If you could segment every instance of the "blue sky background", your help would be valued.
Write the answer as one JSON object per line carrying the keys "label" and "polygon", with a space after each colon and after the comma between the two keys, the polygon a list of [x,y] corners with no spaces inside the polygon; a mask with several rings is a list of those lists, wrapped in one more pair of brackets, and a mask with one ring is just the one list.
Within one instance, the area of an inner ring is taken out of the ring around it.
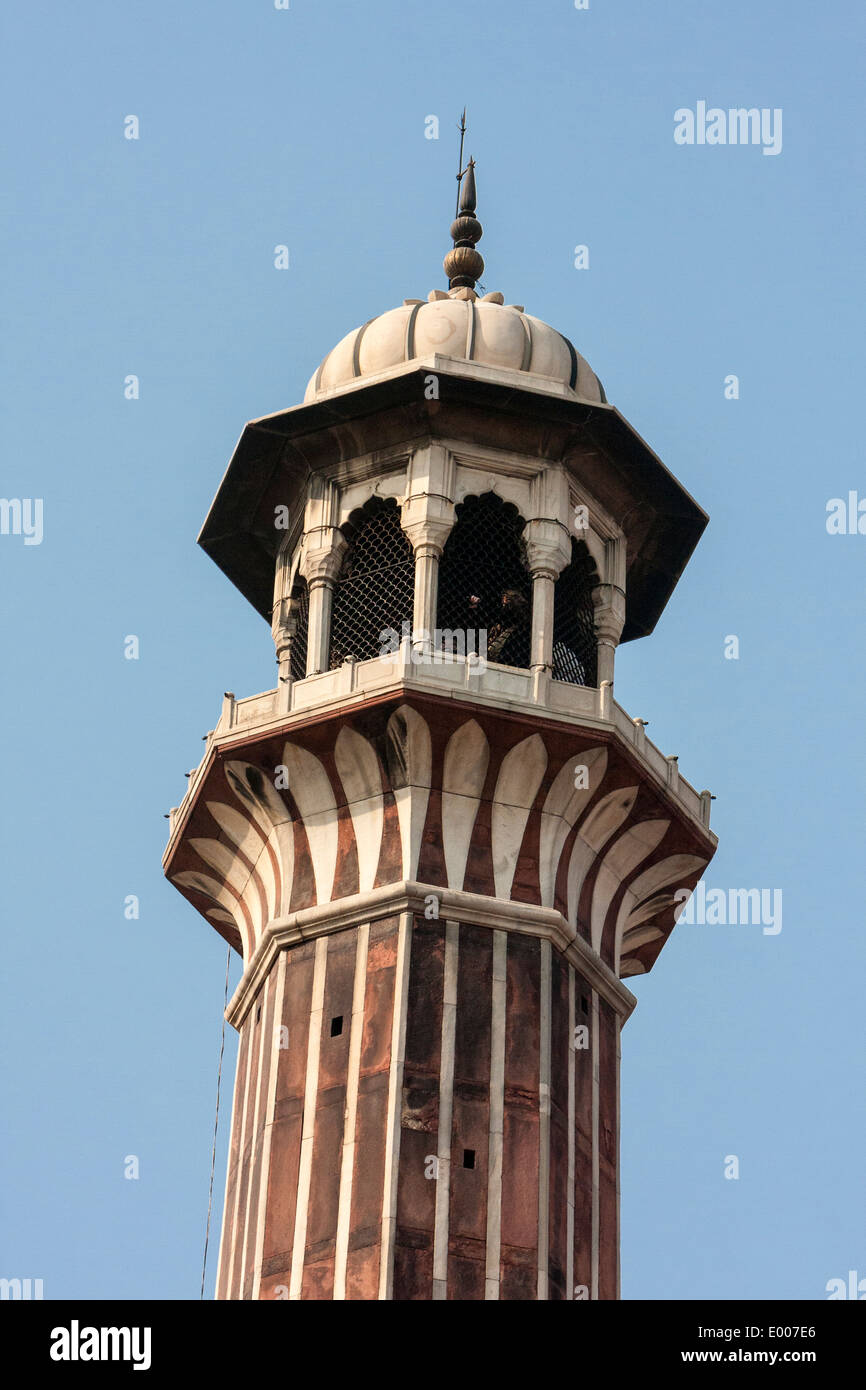
{"label": "blue sky background", "polygon": [[[712,521],[653,637],[621,649],[615,694],[693,784],[715,791],[713,824],[721,840],[707,886],[782,888],[784,929],[680,925],[650,976],[631,982],[640,1003],[623,1036],[622,1288],[624,1298],[824,1298],[827,1280],[866,1270],[863,1215],[864,647],[866,535],[828,536],[826,501],[866,487],[860,409],[863,369],[863,6],[849,3],[593,0],[585,13],[568,1],[293,0],[285,13],[268,1],[15,3],[3,7],[3,186],[6,196],[2,496],[44,498],[44,543],[0,535],[2,690],[2,1116],[0,1275],[44,1278],[45,1297],[198,1297],[225,967],[225,946],[161,875],[166,810],[179,800],[227,689],[245,696],[274,686],[270,632],[194,542],[244,421],[297,403],[320,359],[345,332],[387,308],[440,286],[453,205],[458,113],[467,102],[490,288],[566,332],[602,378],[608,395],[709,513]],[[673,112],[697,104],[783,108],[783,149],[676,146]],[[218,1246],[235,1047],[229,1029],[208,1290]],[[291,270],[273,269],[275,244],[290,246]],[[125,635],[139,635],[140,661],[123,660]],[[573,269],[575,244],[590,246],[590,270]],[[126,1154],[139,1155],[140,1180],[123,1180]],[[123,399],[126,374],[140,376],[140,400]],[[740,400],[724,400],[726,374],[740,376]],[[126,115],[140,117],[141,139],[123,139]],[[140,920],[124,919],[124,897],[140,896]],[[740,660],[723,659],[726,635],[740,637]],[[739,1181],[722,1176],[727,1154],[739,1156]],[[440,140],[423,137],[428,114],[439,115]]]}

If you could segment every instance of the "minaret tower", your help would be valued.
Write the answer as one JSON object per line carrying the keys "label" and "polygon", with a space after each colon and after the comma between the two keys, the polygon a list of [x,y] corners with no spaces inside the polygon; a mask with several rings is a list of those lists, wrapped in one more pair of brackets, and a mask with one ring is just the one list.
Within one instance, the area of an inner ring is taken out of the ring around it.
{"label": "minaret tower", "polygon": [[619,1034],[636,1001],[623,980],[650,970],[676,920],[675,893],[693,887],[714,852],[709,792],[697,793],[612,696],[616,645],[651,633],[708,518],[605,396],[601,383],[568,338],[497,293],[482,294],[474,164],[462,177],[444,288],[373,318],[340,341],[314,373],[302,404],[247,424],[198,541],[272,628],[279,673],[275,690],[239,700],[229,693],[181,805],[172,811],[165,874],[243,958],[243,975],[226,1014],[240,1036],[217,1290],[218,1299],[616,1299],[619,1294]]}

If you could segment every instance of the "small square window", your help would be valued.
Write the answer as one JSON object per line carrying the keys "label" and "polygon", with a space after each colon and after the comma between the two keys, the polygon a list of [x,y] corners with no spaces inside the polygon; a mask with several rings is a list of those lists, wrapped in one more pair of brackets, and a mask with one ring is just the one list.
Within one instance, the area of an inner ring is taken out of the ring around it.
{"label": "small square window", "polygon": [[464,1149],[463,1154],[463,1165],[464,1169],[475,1169],[475,1151],[470,1149]]}
{"label": "small square window", "polygon": [[341,1035],[343,1030],[343,1015],[331,1017],[330,1033],[331,1037],[335,1037]]}

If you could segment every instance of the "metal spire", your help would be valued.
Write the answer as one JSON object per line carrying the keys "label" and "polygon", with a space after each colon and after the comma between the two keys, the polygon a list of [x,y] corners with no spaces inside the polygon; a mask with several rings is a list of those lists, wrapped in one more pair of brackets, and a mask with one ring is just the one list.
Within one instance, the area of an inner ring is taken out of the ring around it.
{"label": "metal spire", "polygon": [[460,132],[460,142],[457,179],[458,185],[456,202],[455,207],[455,217],[459,216],[460,208],[460,204],[461,182],[465,171],[463,169],[463,156],[464,142],[466,130],[466,107],[464,107],[459,128]]}
{"label": "metal spire", "polygon": [[483,233],[482,225],[475,216],[477,198],[475,176],[475,161],[470,157],[467,167],[462,168],[464,139],[466,128],[466,111],[464,107],[460,128],[460,149],[458,165],[458,191],[456,217],[450,228],[454,248],[445,257],[443,267],[448,278],[450,289],[468,288],[473,291],[484,270],[484,260],[475,248]]}

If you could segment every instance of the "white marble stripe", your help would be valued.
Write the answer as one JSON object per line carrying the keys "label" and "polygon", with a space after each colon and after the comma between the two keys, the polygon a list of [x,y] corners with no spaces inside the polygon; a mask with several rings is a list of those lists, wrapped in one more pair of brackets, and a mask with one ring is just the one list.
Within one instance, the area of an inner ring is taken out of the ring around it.
{"label": "white marble stripe", "polygon": [[551,946],[549,941],[542,941],[541,946],[540,1010],[539,1124],[538,1226],[538,1266],[537,1299],[544,1302],[548,1299],[550,1164],[550,1091],[551,1069]]}
{"label": "white marble stripe", "polygon": [[249,1168],[244,1219],[244,1231],[241,1261],[241,1283],[239,1297],[243,1298],[249,1241],[250,1237],[254,1184],[253,1178],[255,1162],[257,1137],[260,1128],[264,1069],[266,1052],[266,1040],[268,1009],[268,999],[273,983],[273,976],[270,975],[261,992],[260,1013],[257,1025],[259,1033],[259,1050],[250,1152]]}
{"label": "white marble stripe", "polygon": [[237,1170],[234,1207],[231,1228],[231,1243],[230,1247],[226,1297],[230,1300],[240,1298],[241,1294],[235,1291],[234,1278],[235,1258],[239,1233],[241,1193],[243,1170],[243,1157],[246,1140],[248,1115],[250,1107],[250,1079],[254,1034],[254,1015],[251,1011],[247,1016],[245,1027],[247,1031],[246,1046],[246,1062],[243,1086],[243,1106],[237,1155]]}
{"label": "white marble stripe", "polygon": [[457,1000],[457,981],[459,954],[459,924],[446,921],[443,994],[443,1008],[440,1065],[439,1113],[437,1150],[437,1177],[434,1227],[432,1300],[444,1300],[447,1296],[451,1148]]}
{"label": "white marble stripe", "polygon": [[568,1036],[569,1040],[567,1114],[567,1214],[566,1299],[574,1301],[574,1291],[575,1165],[576,1087],[576,1057],[575,1053],[576,1003],[575,974],[573,967],[568,966]]}
{"label": "white marble stripe", "polygon": [[346,1100],[335,1251],[335,1266],[333,1299],[340,1301],[346,1299],[346,1281],[354,1167],[357,1143],[356,1134],[357,1109],[367,976],[367,962],[370,924],[361,924],[357,936],[346,1092]]}
{"label": "white marble stripe", "polygon": [[505,1072],[507,932],[496,930],[493,935],[493,960],[491,1014],[491,1066],[490,1073],[487,1206],[485,1300],[498,1300],[500,1291],[502,1176],[504,1128],[504,1076]]}
{"label": "white marble stripe", "polygon": [[592,995],[592,1175],[591,1242],[591,1278],[590,1299],[598,1300],[599,1270],[599,1111],[600,1089],[599,1021],[599,1003],[597,991],[593,990]]}
{"label": "white marble stripe", "polygon": [[328,939],[322,936],[316,943],[306,1066],[303,1119],[289,1294],[290,1301],[301,1299],[310,1192],[315,1125]]}
{"label": "white marble stripe", "polygon": [[379,1300],[391,1300],[393,1293],[393,1272],[399,1168],[403,1074],[404,1068],[410,955],[413,918],[411,913],[405,911],[400,918],[395,979],[385,1154],[380,1266]]}
{"label": "white marble stripe", "polygon": [[[229,1225],[229,1198],[230,1184],[227,1176],[225,1191],[219,1253],[217,1265],[217,1277],[215,1289],[215,1298],[226,1300],[230,1295],[229,1283],[231,1276],[231,1268],[223,1263],[229,1260],[234,1224]],[[229,1163],[231,1158],[231,1139],[233,1135],[236,1120],[240,1122],[239,1102],[242,1096],[240,1058],[239,1056],[235,1072],[231,1118],[229,1128]],[[236,1187],[239,1180],[239,1173],[236,1177]]]}
{"label": "white marble stripe", "polygon": [[616,1038],[616,1074],[615,1078],[616,1100],[615,1168],[616,1174],[616,1215],[617,1227],[615,1235],[616,1262],[617,1270],[616,1296],[619,1301],[621,1297],[621,1269],[620,1246],[621,1218],[621,1202],[620,1124],[621,1092],[620,1088],[621,1072],[621,1036],[622,1020],[617,1014],[615,1018]]}
{"label": "white marble stripe", "polygon": [[266,1053],[268,1057],[268,1077],[262,1145],[263,1149],[256,1232],[256,1243],[254,1261],[254,1276],[251,1296],[253,1301],[259,1299],[263,1253],[272,1139],[279,1058],[279,1042],[287,966],[287,952],[282,952],[278,966],[273,1011],[268,1024],[269,1038],[265,1039]]}

